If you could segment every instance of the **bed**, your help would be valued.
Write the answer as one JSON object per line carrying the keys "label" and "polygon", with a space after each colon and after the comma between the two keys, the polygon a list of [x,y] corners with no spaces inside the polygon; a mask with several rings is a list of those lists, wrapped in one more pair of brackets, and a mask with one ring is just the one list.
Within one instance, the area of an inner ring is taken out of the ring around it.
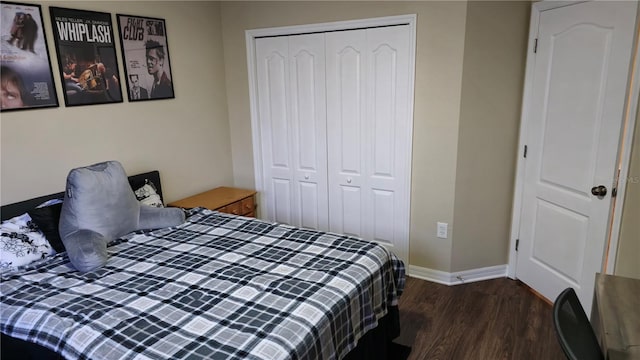
{"label": "bed", "polygon": [[[349,236],[303,229],[197,208],[188,210],[186,222],[180,226],[131,233],[112,242],[108,248],[110,257],[106,266],[88,273],[79,273],[71,267],[64,252],[2,274],[0,321],[3,358],[27,358],[30,352],[34,358],[103,359],[160,359],[164,358],[255,359],[387,359],[390,341],[399,334],[397,303],[404,287],[405,276],[403,262],[379,245]],[[59,193],[1,207],[2,220],[23,213],[44,201],[63,195]],[[160,174],[156,171],[129,177],[133,189],[151,178],[161,194]]]}

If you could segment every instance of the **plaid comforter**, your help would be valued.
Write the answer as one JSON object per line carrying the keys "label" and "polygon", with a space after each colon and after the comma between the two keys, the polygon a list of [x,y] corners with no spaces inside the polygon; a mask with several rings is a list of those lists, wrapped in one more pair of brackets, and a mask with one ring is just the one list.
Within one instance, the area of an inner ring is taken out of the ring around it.
{"label": "plaid comforter", "polygon": [[0,330],[7,335],[40,344],[61,354],[68,359],[135,359],[187,358],[226,359],[340,359],[349,352],[364,333],[375,327],[390,305],[395,305],[404,285],[404,264],[380,245],[346,236],[308,230],[214,212],[201,208],[191,210],[187,222],[177,227],[127,235],[109,247],[110,258],[106,266],[84,275],[72,269],[64,252],[47,262],[2,275]]}

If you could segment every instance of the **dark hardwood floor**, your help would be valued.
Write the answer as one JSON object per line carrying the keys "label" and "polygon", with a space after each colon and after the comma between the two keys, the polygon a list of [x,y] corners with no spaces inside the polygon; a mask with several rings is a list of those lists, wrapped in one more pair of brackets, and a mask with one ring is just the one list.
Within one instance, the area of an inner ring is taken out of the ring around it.
{"label": "dark hardwood floor", "polygon": [[504,278],[451,286],[442,285],[407,276],[405,291],[400,299],[399,305],[401,320],[401,335],[394,342],[413,347],[408,360],[437,359],[489,359],[516,359],[520,360],[535,359],[555,360],[565,358],[556,338],[552,322],[551,305],[536,296],[525,286],[519,282]]}

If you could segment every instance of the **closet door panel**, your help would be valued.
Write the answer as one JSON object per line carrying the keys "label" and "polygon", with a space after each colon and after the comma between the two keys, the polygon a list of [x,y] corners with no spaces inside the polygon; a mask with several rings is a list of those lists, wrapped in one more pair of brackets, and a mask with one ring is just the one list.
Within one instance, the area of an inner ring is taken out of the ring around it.
{"label": "closet door panel", "polygon": [[340,232],[365,237],[363,222],[364,217],[363,188],[367,186],[363,176],[366,172],[364,158],[366,154],[365,140],[363,131],[365,126],[365,109],[366,81],[365,76],[366,64],[365,60],[366,32],[361,30],[326,33],[327,73],[326,79],[327,89],[328,169],[329,189],[329,218],[331,231]]}
{"label": "closet door panel", "polygon": [[263,169],[264,175],[265,193],[267,208],[266,219],[291,224],[293,220],[292,213],[293,198],[294,194],[292,181],[293,173],[291,149],[289,145],[290,133],[288,104],[289,82],[288,43],[286,38],[267,38],[256,40],[257,74],[258,96],[260,120],[260,128],[262,136]]}
{"label": "closet door panel", "polygon": [[406,259],[407,255],[408,231],[407,220],[409,216],[407,204],[409,200],[408,187],[410,166],[411,122],[409,108],[411,92],[409,79],[410,55],[409,42],[411,37],[409,26],[393,26],[370,29],[347,31],[326,34],[327,54],[327,101],[329,192],[330,220],[331,230],[355,235],[381,243]]}
{"label": "closet door panel", "polygon": [[390,219],[395,219],[394,207],[395,197],[395,192],[386,190],[377,189],[371,189],[370,196],[372,203],[373,220],[370,224],[372,227],[372,239],[378,242],[387,243],[391,241],[394,237],[394,230],[393,226],[390,226]]}
{"label": "closet door panel", "polygon": [[338,77],[334,86],[332,94],[336,102],[337,108],[333,109],[333,114],[338,116],[331,119],[337,122],[331,126],[338,126],[332,129],[340,139],[340,147],[342,151],[338,156],[341,160],[339,166],[339,170],[343,173],[347,173],[360,175],[361,171],[361,153],[359,137],[360,137],[362,124],[362,105],[360,99],[362,99],[363,91],[361,77],[361,66],[362,58],[359,52],[355,50],[352,46],[347,46],[336,53],[334,59]]}
{"label": "closet door panel", "polygon": [[366,175],[368,180],[367,195],[364,200],[366,209],[368,209],[367,218],[372,220],[366,225],[372,230],[368,233],[369,239],[388,244],[392,244],[394,239],[394,226],[395,218],[394,214],[395,182],[395,139],[396,127],[395,110],[397,106],[396,90],[397,62],[397,49],[386,39],[378,39],[373,31],[367,29],[367,38],[366,53],[369,60],[366,74],[368,81],[366,103],[368,124],[364,133],[368,156],[364,158],[368,171]]}
{"label": "closet door panel", "polygon": [[340,199],[340,203],[335,205],[340,206],[338,215],[340,219],[345,219],[341,223],[340,233],[359,237],[363,237],[363,225],[361,220],[362,216],[362,192],[360,188],[355,186],[340,186],[339,190]]}
{"label": "closet door panel", "polygon": [[314,229],[323,229],[319,221],[324,217],[325,219],[328,215],[319,212],[320,205],[319,202],[323,200],[322,197],[324,194],[320,192],[317,185],[313,183],[300,181],[302,182],[298,182],[299,206],[300,211],[299,215],[300,221],[300,227]]}
{"label": "closet door panel", "polygon": [[411,140],[409,108],[411,92],[409,77],[410,58],[409,43],[410,35],[408,26],[379,27],[367,30],[367,43],[366,52],[369,59],[367,77],[369,84],[367,96],[367,118],[370,122],[367,128],[366,140],[368,147],[366,162],[368,191],[370,195],[366,197],[366,201],[372,201],[365,206],[373,212],[366,218],[372,221],[366,225],[373,230],[372,239],[385,245],[402,257],[407,251],[408,236],[407,221],[409,217],[407,204],[410,198],[408,191],[411,150],[406,144],[411,144]]}
{"label": "closet door panel", "polygon": [[291,205],[292,201],[291,199],[292,193],[291,189],[292,185],[290,179],[274,177],[271,180],[271,193],[273,197],[273,215],[272,220],[280,223],[289,224],[293,224],[293,217]]}
{"label": "closet door panel", "polygon": [[329,215],[327,191],[327,130],[325,88],[325,65],[324,34],[310,34],[289,36],[289,51],[291,103],[290,111],[293,150],[294,176],[297,203],[294,209],[298,221],[295,225],[303,227],[324,230],[329,230]]}
{"label": "closet door panel", "polygon": [[287,38],[289,42],[290,81],[289,86],[291,90],[290,113],[291,127],[293,136],[288,144],[292,147],[292,155],[294,167],[295,197],[298,201],[294,209],[297,226],[324,230],[328,230],[327,164],[325,77],[325,65],[324,34],[294,35]]}
{"label": "closet door panel", "polygon": [[396,107],[395,86],[397,52],[386,43],[371,50],[371,60],[370,96],[371,102],[370,107],[371,113],[369,118],[372,123],[370,127],[371,135],[370,143],[372,159],[371,170],[373,176],[386,177],[393,177],[394,171],[394,161],[393,157],[395,144],[394,111]]}

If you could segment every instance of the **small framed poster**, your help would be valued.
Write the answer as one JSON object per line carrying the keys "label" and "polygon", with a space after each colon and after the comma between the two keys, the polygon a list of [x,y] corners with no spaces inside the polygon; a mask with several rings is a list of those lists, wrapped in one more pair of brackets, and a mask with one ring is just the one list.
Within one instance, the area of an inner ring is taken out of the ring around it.
{"label": "small framed poster", "polygon": [[40,108],[59,107],[47,43],[43,28],[42,13],[39,5],[31,4],[24,4],[1,1],[0,5],[1,9],[0,50],[1,101],[0,111],[18,110]]}
{"label": "small framed poster", "polygon": [[117,14],[118,25],[120,32],[121,44],[129,101],[138,101],[175,98],[172,78],[165,21],[162,19],[129,15]]}
{"label": "small framed poster", "polygon": [[113,31],[111,14],[99,12],[54,7],[50,7],[50,13],[59,66],[60,76],[62,80],[64,97],[66,106],[73,106],[123,102]]}

